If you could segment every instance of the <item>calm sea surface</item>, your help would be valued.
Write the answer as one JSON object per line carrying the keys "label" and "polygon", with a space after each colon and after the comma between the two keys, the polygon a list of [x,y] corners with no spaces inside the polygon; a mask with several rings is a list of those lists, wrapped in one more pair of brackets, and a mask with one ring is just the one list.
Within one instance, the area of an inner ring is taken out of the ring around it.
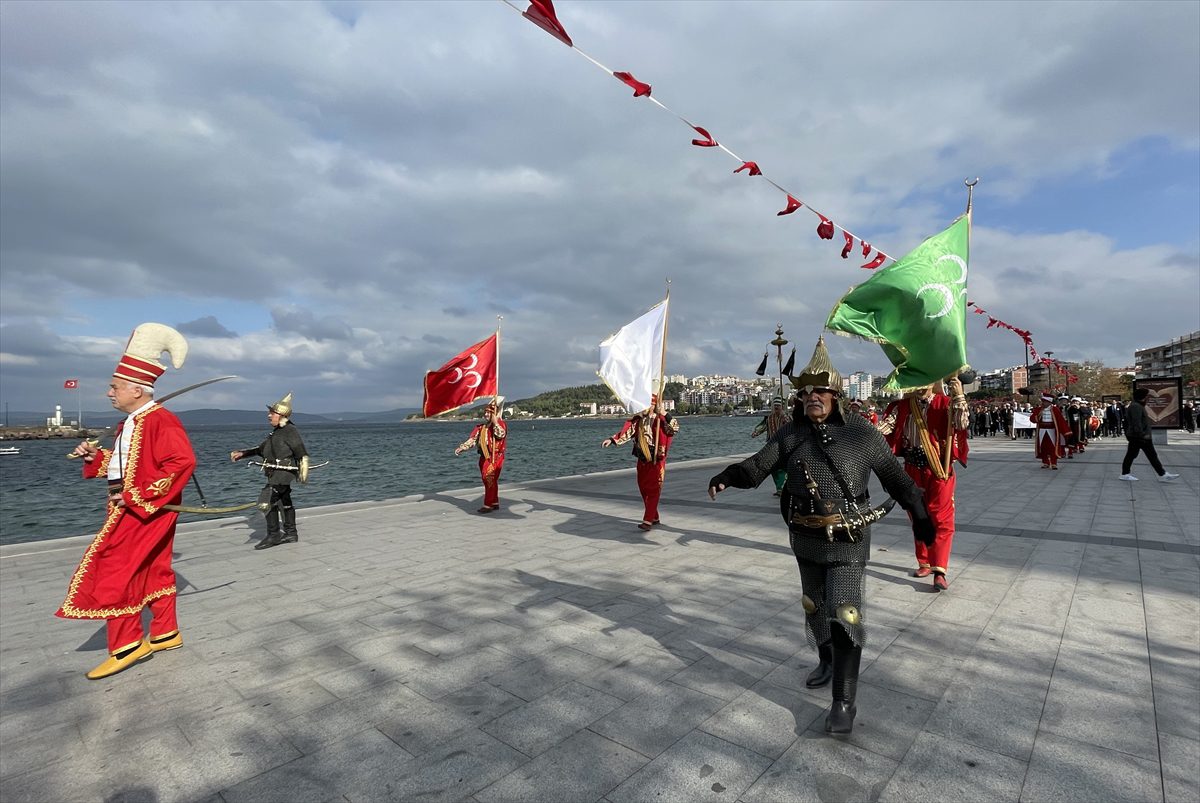
{"label": "calm sea surface", "polygon": [[[293,498],[298,507],[383,499],[480,485],[475,452],[454,456],[453,449],[469,436],[473,424],[462,422],[423,422],[379,425],[306,425],[300,430],[314,463],[330,460],[329,466],[311,471],[308,485],[294,485]],[[0,455],[0,545],[94,533],[104,519],[105,484],[100,480],[82,480],[78,461],[64,459],[76,441],[5,441],[22,449],[20,455]],[[599,442],[619,429],[621,420],[546,420],[509,422],[510,438],[501,484],[514,482],[631,467],[635,464],[628,444],[602,449]],[[258,468],[228,461],[230,450],[258,445],[270,429],[264,426],[193,427],[188,430],[199,463],[195,474],[211,508],[253,502],[265,481]],[[760,418],[756,417],[685,417],[671,450],[672,461],[750,453],[762,444],[748,435]],[[201,502],[193,484],[184,493],[184,504],[199,506]],[[197,520],[203,516],[183,513],[181,520]],[[102,445],[111,447],[111,436]]]}

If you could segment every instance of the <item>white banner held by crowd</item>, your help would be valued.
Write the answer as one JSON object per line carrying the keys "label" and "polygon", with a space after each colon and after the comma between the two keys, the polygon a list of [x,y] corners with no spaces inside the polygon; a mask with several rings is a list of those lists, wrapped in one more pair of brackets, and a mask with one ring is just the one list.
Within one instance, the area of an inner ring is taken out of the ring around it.
{"label": "white banner held by crowd", "polygon": [[631,415],[651,407],[651,396],[658,391],[664,345],[668,301],[664,300],[605,340],[600,345],[600,366],[597,374],[614,393]]}
{"label": "white banner held by crowd", "polygon": [[1013,410],[1013,426],[1014,430],[1019,429],[1028,429],[1035,428],[1035,424],[1030,419],[1030,413]]}

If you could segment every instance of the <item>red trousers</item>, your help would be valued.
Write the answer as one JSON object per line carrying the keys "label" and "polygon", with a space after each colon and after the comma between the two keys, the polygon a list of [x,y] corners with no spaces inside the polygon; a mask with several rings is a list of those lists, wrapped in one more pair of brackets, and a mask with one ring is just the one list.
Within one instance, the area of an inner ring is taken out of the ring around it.
{"label": "red trousers", "polygon": [[644,509],[643,522],[652,523],[659,521],[658,505],[665,477],[665,460],[654,462],[647,462],[639,460],[637,464],[637,478],[639,490],[644,502]]}
{"label": "red trousers", "polygon": [[955,528],[954,493],[956,482],[956,477],[951,469],[951,475],[945,480],[939,480],[930,468],[920,469],[906,463],[905,468],[906,472],[923,491],[930,516],[935,526],[936,536],[933,545],[927,546],[919,541],[915,541],[915,552],[918,566],[931,568],[936,572],[945,574],[947,570]]}
{"label": "red trousers", "polygon": [[[135,645],[143,639],[142,615],[138,613],[107,619],[107,643],[111,655]],[[157,638],[171,634],[179,629],[176,614],[176,594],[172,593],[147,603],[152,615],[150,630],[150,638]]]}
{"label": "red trousers", "polygon": [[479,467],[484,489],[484,497],[483,506],[488,507],[499,507],[498,483],[503,464],[503,459],[497,460],[489,460],[481,457],[479,461]]}

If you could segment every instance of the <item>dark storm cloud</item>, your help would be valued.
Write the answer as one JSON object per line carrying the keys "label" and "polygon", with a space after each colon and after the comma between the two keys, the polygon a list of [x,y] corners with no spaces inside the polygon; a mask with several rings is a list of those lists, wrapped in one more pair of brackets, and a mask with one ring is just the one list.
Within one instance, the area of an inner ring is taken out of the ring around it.
{"label": "dark storm cloud", "polygon": [[219,338],[236,338],[238,335],[221,324],[215,316],[206,316],[189,322],[177,324],[176,329],[186,335]]}
{"label": "dark storm cloud", "polygon": [[348,324],[333,316],[317,316],[311,309],[275,307],[271,309],[272,321],[277,332],[299,335],[317,341],[347,341],[351,339],[351,330]]}

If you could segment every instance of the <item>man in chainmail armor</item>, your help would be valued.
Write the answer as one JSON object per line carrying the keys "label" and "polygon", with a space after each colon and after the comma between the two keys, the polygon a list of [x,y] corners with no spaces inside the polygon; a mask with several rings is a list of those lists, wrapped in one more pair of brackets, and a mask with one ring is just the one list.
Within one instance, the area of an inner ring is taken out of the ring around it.
{"label": "man in chainmail armor", "polygon": [[259,507],[266,517],[267,535],[253,548],[260,550],[287,543],[297,543],[296,513],[291,497],[291,485],[294,479],[306,480],[308,454],[297,428],[289,420],[292,410],[293,394],[289,392],[284,398],[267,408],[272,430],[266,439],[256,447],[231,452],[230,457],[233,462],[252,456],[260,456],[264,463],[276,466],[263,468],[268,482],[259,497]]}
{"label": "man in chainmail armor", "polygon": [[728,487],[754,488],[776,469],[785,468],[788,477],[780,508],[789,526],[790,544],[800,568],[808,642],[819,651],[820,665],[807,677],[806,686],[816,688],[833,681],[833,702],[824,727],[828,733],[842,734],[852,732],[860,660],[866,634],[863,611],[864,571],[870,552],[870,523],[888,509],[884,505],[872,512],[868,495],[869,476],[873,471],[888,494],[912,515],[914,536],[931,543],[935,533],[919,489],[906,474],[879,433],[861,416],[842,417],[837,400],[842,388],[842,378],[832,365],[822,337],[805,372],[791,380],[799,392],[792,422],[780,429],[757,454],[722,471],[709,481],[710,498]]}

